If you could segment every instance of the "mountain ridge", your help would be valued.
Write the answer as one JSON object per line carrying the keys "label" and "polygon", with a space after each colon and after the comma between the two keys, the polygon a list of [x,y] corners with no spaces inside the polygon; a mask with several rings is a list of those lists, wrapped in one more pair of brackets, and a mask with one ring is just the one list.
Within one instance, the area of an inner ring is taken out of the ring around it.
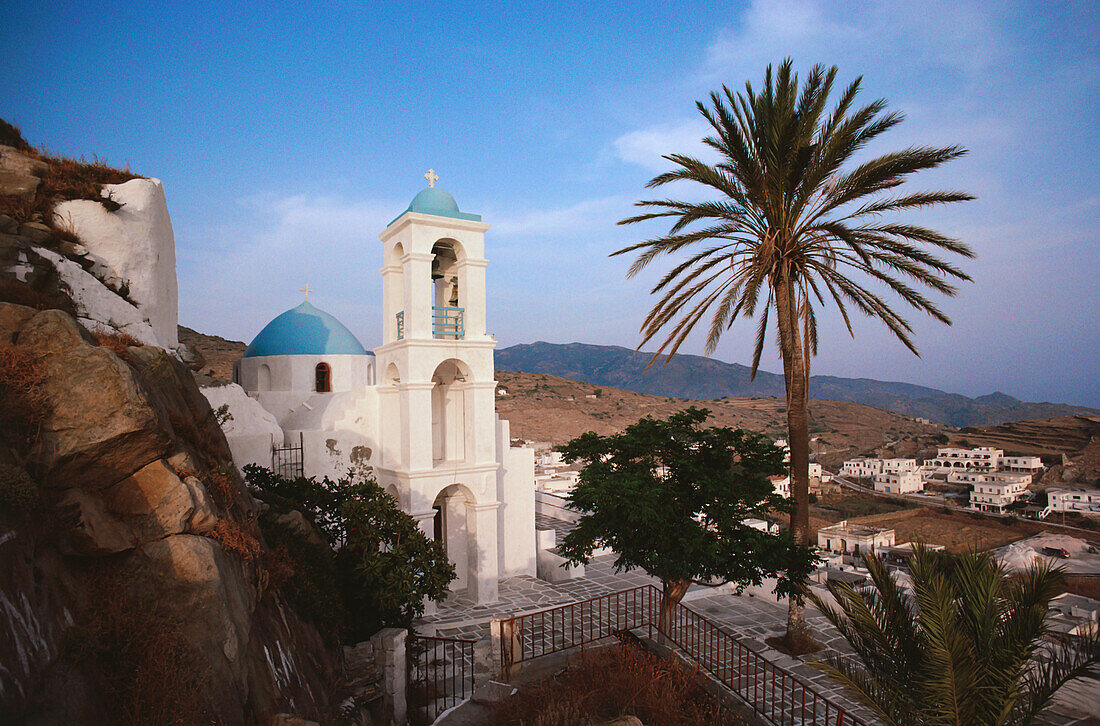
{"label": "mountain ridge", "polygon": [[[751,369],[747,366],[694,355],[678,354],[667,363],[645,369],[654,355],[618,346],[606,346],[584,343],[555,344],[538,341],[497,350],[495,357],[497,369],[551,375],[648,394],[696,399],[755,396],[785,396],[785,385],[783,375],[759,370],[755,380],[750,379]],[[814,398],[861,403],[955,427],[998,424],[1030,419],[1039,419],[1081,414],[1098,415],[1100,410],[1060,403],[1026,402],[999,391],[974,398],[917,384],[862,378],[815,375],[810,378],[810,396]]]}

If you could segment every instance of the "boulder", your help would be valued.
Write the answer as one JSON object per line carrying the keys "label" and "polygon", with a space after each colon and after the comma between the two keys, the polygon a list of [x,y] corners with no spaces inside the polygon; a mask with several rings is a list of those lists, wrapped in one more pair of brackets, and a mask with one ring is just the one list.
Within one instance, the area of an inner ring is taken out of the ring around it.
{"label": "boulder", "polygon": [[28,200],[34,200],[40,181],[39,176],[46,170],[46,164],[41,161],[8,146],[0,146],[0,194],[5,196],[12,195]]}
{"label": "boulder", "polygon": [[43,486],[55,488],[82,487],[96,489],[113,485],[166,454],[172,442],[163,405],[154,399],[130,367],[109,350],[88,345],[72,319],[57,311],[44,311],[28,321],[18,336],[18,344],[46,354],[47,380],[43,389],[52,413],[41,427],[38,446],[31,452],[35,471]]}
{"label": "boulder", "polygon": [[179,358],[191,371],[196,372],[200,371],[206,364],[206,360],[199,350],[185,343],[181,343],[177,349],[177,353]]}
{"label": "boulder", "polygon": [[117,483],[103,490],[102,495],[107,507],[133,532],[137,541],[148,541],[187,531],[196,508],[192,489],[167,466],[164,460],[157,460]]}
{"label": "boulder", "polygon": [[14,342],[16,335],[31,318],[36,314],[36,310],[26,306],[10,303],[0,302],[0,343],[7,343]]}
{"label": "boulder", "polygon": [[131,530],[111,512],[101,498],[83,489],[69,489],[64,491],[56,505],[59,520],[66,525],[62,537],[62,551],[66,554],[97,556],[116,554],[134,548],[137,543]]}

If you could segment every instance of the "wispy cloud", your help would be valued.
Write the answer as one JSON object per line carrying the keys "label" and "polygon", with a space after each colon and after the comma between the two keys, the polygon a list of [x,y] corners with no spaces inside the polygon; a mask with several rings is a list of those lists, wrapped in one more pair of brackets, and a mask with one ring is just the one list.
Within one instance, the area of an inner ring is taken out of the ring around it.
{"label": "wispy cloud", "polygon": [[661,157],[668,154],[677,153],[713,160],[714,156],[713,150],[703,144],[702,140],[711,129],[702,118],[676,120],[624,133],[613,141],[612,146],[617,156],[623,161],[641,166],[652,171],[662,171],[669,168],[670,163]]}

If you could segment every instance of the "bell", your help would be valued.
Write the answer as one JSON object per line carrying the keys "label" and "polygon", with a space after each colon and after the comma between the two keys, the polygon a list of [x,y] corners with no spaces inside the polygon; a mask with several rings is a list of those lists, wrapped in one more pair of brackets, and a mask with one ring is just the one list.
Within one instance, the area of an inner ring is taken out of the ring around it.
{"label": "bell", "polygon": [[438,256],[433,258],[431,269],[431,279],[434,280],[442,279],[444,275],[441,270],[441,264]]}

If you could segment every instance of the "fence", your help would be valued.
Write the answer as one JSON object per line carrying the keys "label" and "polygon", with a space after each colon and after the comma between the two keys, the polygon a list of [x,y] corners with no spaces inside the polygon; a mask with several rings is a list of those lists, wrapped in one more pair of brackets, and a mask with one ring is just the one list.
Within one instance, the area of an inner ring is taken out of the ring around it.
{"label": "fence", "polygon": [[474,683],[474,641],[410,634],[407,639],[408,687],[407,696],[408,718],[412,724],[430,724],[444,711],[457,705],[472,695]]}
{"label": "fence", "polygon": [[294,479],[304,476],[304,442],[303,435],[300,431],[298,447],[292,445],[279,447],[272,444],[272,471],[278,476],[289,479]]}
{"label": "fence", "polygon": [[820,694],[810,683],[774,664],[708,619],[680,603],[676,604],[662,626],[660,615],[661,592],[651,584],[583,601],[523,615],[499,622],[501,672],[506,674],[519,663],[610,637],[619,631],[643,628],[660,633],[691,662],[731,690],[768,721],[779,726],[867,726],[866,722]]}

